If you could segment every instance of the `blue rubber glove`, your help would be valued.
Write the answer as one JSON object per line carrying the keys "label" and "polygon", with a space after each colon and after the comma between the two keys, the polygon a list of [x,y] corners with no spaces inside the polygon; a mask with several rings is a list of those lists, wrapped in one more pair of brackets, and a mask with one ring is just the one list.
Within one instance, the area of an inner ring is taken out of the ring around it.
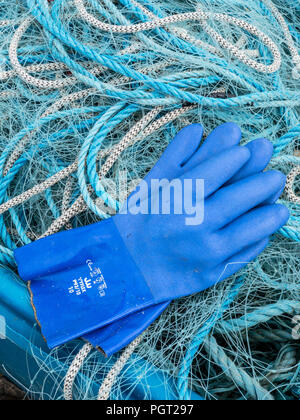
{"label": "blue rubber glove", "polygon": [[[205,220],[200,226],[186,226],[187,214],[152,215],[140,214],[121,214],[101,223],[51,236],[19,249],[15,253],[21,277],[26,281],[30,280],[37,314],[50,348],[58,345],[108,324],[127,315],[156,304],[201,291],[226,277],[225,268],[233,262],[245,262],[254,249],[265,246],[268,237],[288,220],[288,210],[282,206],[265,206],[256,208],[278,192],[285,182],[285,176],[274,171],[249,177],[230,185],[225,185],[249,161],[250,153],[247,148],[234,146],[203,162],[197,162],[197,155],[189,161],[191,169],[179,178],[183,181],[187,179],[205,179]],[[91,279],[91,266],[101,270],[103,276],[99,287]],[[157,166],[151,172],[147,182],[158,173]],[[177,177],[170,173],[164,176],[171,180]],[[107,284],[107,289],[103,295],[103,284]],[[132,204],[129,199],[128,204],[131,209]],[[32,255],[36,255],[36,260],[32,260]],[[171,208],[175,207],[172,200]],[[163,156],[160,163],[165,161]]]}
{"label": "blue rubber glove", "polygon": [[[203,131],[202,127],[198,125],[191,126],[184,129],[180,132],[170,144],[165,152],[166,161],[177,162],[178,176],[188,170],[188,164],[191,157],[199,163],[222,151],[240,143],[241,137],[241,131],[237,125],[229,123],[219,127],[212,132],[205,141],[203,145],[199,148],[199,141],[202,137]],[[101,348],[102,352],[109,356],[122,349],[143,332],[151,323],[155,321],[168,306],[171,302],[167,302],[147,308],[141,312],[135,313],[121,319],[102,328],[85,335],[84,339],[88,341],[95,347]],[[269,163],[273,153],[273,147],[272,143],[265,139],[257,139],[246,145],[252,155],[247,164],[229,181],[231,183],[263,171]],[[252,250],[249,256],[248,261],[255,259],[259,253],[263,250],[259,243],[257,248]],[[272,198],[268,200],[270,204],[275,202],[282,193],[282,188]],[[232,270],[232,274],[239,270],[240,266],[232,265],[227,268]]]}

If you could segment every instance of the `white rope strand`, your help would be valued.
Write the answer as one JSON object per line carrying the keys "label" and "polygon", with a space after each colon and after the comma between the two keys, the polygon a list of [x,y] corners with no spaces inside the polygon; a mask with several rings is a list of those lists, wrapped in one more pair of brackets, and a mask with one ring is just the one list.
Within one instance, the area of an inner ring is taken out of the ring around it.
{"label": "white rope strand", "polygon": [[[34,196],[43,192],[65,178],[76,172],[78,165],[77,160],[71,164],[39,184],[36,185],[30,189],[0,205],[0,214],[2,214],[14,207],[23,203]],[[196,108],[196,106],[189,106],[174,110],[155,121],[143,130],[141,134],[136,128],[131,136],[131,139],[126,148],[145,138],[185,113]],[[99,152],[98,158],[102,159],[109,155],[114,156],[113,163],[118,157],[122,151],[119,144],[115,146]],[[91,89],[79,92],[77,94],[73,94],[73,99],[78,98],[78,94],[82,97],[90,93]],[[67,214],[69,210],[65,206],[64,209],[63,214]],[[106,173],[106,168],[103,167],[101,174]],[[82,206],[82,212],[87,207]],[[63,105],[61,101],[59,105]],[[57,102],[55,106],[59,106]]]}
{"label": "white rope strand", "polygon": [[291,34],[288,26],[284,18],[277,8],[271,0],[263,0],[267,6],[271,9],[273,14],[280,24],[283,30],[286,41],[286,43],[290,51],[292,59],[294,66],[292,74],[294,79],[299,79],[300,77],[300,57],[294,41]]}
{"label": "white rope strand", "polygon": [[[12,38],[9,48],[9,56],[12,67],[21,79],[30,84],[36,87],[41,88],[50,89],[54,88],[55,89],[64,87],[70,84],[69,78],[63,79],[58,79],[54,81],[38,79],[28,74],[24,67],[20,63],[18,59],[18,53],[17,55],[18,47],[19,43],[22,37],[33,21],[33,17],[27,17],[20,25],[15,32]],[[74,78],[74,82],[76,82],[76,78]]]}
{"label": "white rope strand", "polygon": [[300,166],[297,166],[291,171],[287,178],[286,189],[287,195],[290,200],[294,203],[296,204],[300,204],[300,196],[295,194],[293,186],[295,181],[295,179],[299,174],[300,176]]}
{"label": "white rope strand", "polygon": [[110,396],[112,388],[119,374],[120,374],[126,363],[130,358],[133,353],[140,343],[143,337],[144,333],[138,337],[130,344],[129,344],[120,357],[111,369],[104,380],[99,390],[98,396],[98,400],[108,400]]}
{"label": "white rope strand", "polygon": [[[116,160],[125,148],[129,146],[140,133],[142,129],[141,122],[140,120],[127,134],[115,148],[110,150],[110,155],[109,157],[101,169],[99,176],[100,179],[105,176]],[[41,236],[44,237],[57,232],[70,221],[70,219],[87,209],[87,206],[82,196],[79,197],[68,210],[55,220],[45,233]],[[162,119],[158,120],[158,125],[152,128],[150,132],[150,127],[148,127],[148,134],[153,132],[158,128],[171,121],[177,117],[182,113],[184,113],[194,108],[194,106],[191,106],[180,109],[182,110],[174,110],[169,116],[162,117]],[[155,113],[157,114],[162,107],[158,107],[151,111],[143,118],[149,117],[153,117]],[[90,187],[88,187],[89,192],[92,192]]]}
{"label": "white rope strand", "polygon": [[77,354],[72,362],[72,363],[69,368],[64,381],[64,396],[65,400],[73,400],[73,387],[76,377],[82,366],[85,360],[92,350],[93,348],[92,344],[86,343]]}
{"label": "white rope strand", "polygon": [[21,204],[36,195],[39,194],[54,185],[58,182],[65,178],[77,170],[77,161],[67,167],[63,169],[43,182],[34,186],[34,187],[26,191],[19,195],[14,197],[1,205],[0,206],[0,214],[2,214],[15,206]]}

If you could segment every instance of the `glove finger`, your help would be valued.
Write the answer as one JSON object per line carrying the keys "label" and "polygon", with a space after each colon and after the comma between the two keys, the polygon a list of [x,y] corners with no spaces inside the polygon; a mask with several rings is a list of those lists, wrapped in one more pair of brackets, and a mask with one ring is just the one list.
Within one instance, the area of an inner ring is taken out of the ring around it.
{"label": "glove finger", "polygon": [[279,229],[286,224],[289,218],[289,210],[283,205],[274,204],[255,209],[241,217],[222,230],[218,236],[219,241],[220,253],[225,260],[238,253],[243,249],[252,245],[275,233]]}
{"label": "glove finger", "polygon": [[250,152],[246,147],[235,146],[220,153],[205,161],[195,168],[192,169],[182,177],[182,181],[187,179],[192,180],[204,180],[205,186],[205,197],[209,196],[219,189],[241,169],[251,157]]}
{"label": "glove finger", "polygon": [[[245,147],[249,148],[251,154],[251,158],[243,168],[230,180],[229,184],[233,184],[233,183],[262,171],[268,166],[272,157],[274,148],[272,143],[268,140],[264,138],[260,138],[248,143]],[[282,188],[264,202],[262,203],[263,205],[272,204],[276,202],[280,197],[284,191],[285,185],[283,185]]]}
{"label": "glove finger", "polygon": [[203,127],[199,124],[193,124],[182,129],[170,143],[157,163],[143,180],[148,181],[152,179],[168,178],[177,178],[182,172],[182,165],[191,158],[191,157],[198,149],[202,139],[203,133]]}
{"label": "glove finger", "polygon": [[285,187],[285,185],[283,185],[281,189],[275,194],[263,203],[261,204],[265,205],[270,204],[274,204],[281,196],[284,191]]}
{"label": "glove finger", "polygon": [[225,187],[216,192],[207,202],[205,208],[205,212],[206,222],[210,229],[215,230],[221,229],[239,217],[248,212],[252,209],[260,205],[279,191],[285,183],[286,178],[280,171],[269,171],[263,173],[257,174],[242,180],[234,184]]}
{"label": "glove finger", "polygon": [[240,128],[236,124],[232,123],[226,123],[214,129],[204,142],[202,146],[197,150],[183,166],[185,171],[194,167],[227,149],[240,144],[241,136],[242,136]]}
{"label": "glove finger", "polygon": [[209,285],[209,287],[224,280],[232,275],[236,273],[247,265],[261,254],[267,246],[269,242],[269,237],[267,237],[249,247],[248,247],[215,268],[203,273],[203,275],[207,281]]}
{"label": "glove finger", "polygon": [[263,138],[260,138],[248,143],[245,147],[247,147],[251,153],[251,157],[244,167],[236,174],[233,177],[228,184],[232,184],[240,180],[263,171],[269,164],[272,157],[273,151],[273,147],[272,143],[268,140]]}

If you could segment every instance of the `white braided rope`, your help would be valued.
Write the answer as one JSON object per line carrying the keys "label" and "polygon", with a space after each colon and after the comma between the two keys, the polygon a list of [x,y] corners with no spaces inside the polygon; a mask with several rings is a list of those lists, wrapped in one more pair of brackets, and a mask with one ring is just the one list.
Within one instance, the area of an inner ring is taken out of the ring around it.
{"label": "white braided rope", "polygon": [[0,23],[0,27],[4,27],[16,24],[16,21],[14,20],[1,20]]}
{"label": "white braided rope", "polygon": [[[265,65],[254,60],[250,56],[255,54],[255,50],[252,54],[248,52],[250,51],[240,49],[237,45],[232,44],[226,40],[205,22],[203,22],[203,28],[211,37],[217,41],[222,48],[227,49],[230,53],[236,57],[245,64],[259,72],[264,73],[273,73],[279,70],[281,66],[282,61],[280,52],[277,46],[268,36],[264,34],[256,28],[246,22],[239,26],[261,39],[264,44],[269,47],[269,48],[272,53],[274,61],[271,65]],[[235,20],[235,18],[228,17],[227,23],[237,23],[229,20]]]}
{"label": "white braided rope", "polygon": [[[61,88],[70,84],[69,78],[63,79],[56,79],[55,81],[38,79],[28,74],[19,61],[17,52],[19,43],[23,35],[26,31],[34,19],[31,17],[27,17],[20,25],[15,32],[12,38],[9,48],[9,56],[12,67],[16,72],[21,79],[30,84],[39,88],[51,89],[54,88],[54,89]],[[75,83],[77,79],[75,77],[72,83]]]}
{"label": "white braided rope", "polygon": [[289,49],[291,54],[292,60],[295,66],[294,66],[292,74],[294,79],[299,79],[300,77],[300,57],[295,43],[291,34],[288,26],[284,18],[277,8],[271,0],[263,0],[266,5],[271,9],[273,14],[280,24],[283,30],[286,41],[286,43]]}
{"label": "white braided rope", "polygon": [[[242,20],[226,15],[217,13],[205,12],[198,10],[195,12],[172,15],[164,18],[156,18],[151,21],[130,25],[114,25],[102,22],[92,15],[87,11],[82,0],[74,0],[74,3],[82,17],[91,25],[101,30],[115,33],[124,34],[135,33],[153,29],[170,25],[175,23],[189,21],[198,21],[205,30],[218,42],[221,47],[226,49],[234,56],[250,67],[262,73],[272,73],[277,71],[281,65],[281,54],[276,44],[264,33],[254,26]],[[206,24],[205,21],[211,18],[220,21],[229,23],[237,26],[256,36],[269,48],[274,60],[271,65],[266,65],[259,63],[252,59],[244,52],[226,40]]]}
{"label": "white braided rope", "polygon": [[[84,98],[94,94],[94,95],[98,93],[97,88],[90,88],[69,94],[61,98],[56,102],[49,107],[41,116],[42,119],[58,111],[62,108],[76,101]],[[6,175],[20,156],[26,145],[36,130],[33,130],[24,137],[19,143],[9,157],[4,169],[4,175]],[[172,62],[160,62],[162,63],[157,63],[142,69],[145,74],[149,72],[156,71],[163,69],[172,64]],[[117,77],[110,82],[113,84],[120,85],[120,84],[129,82],[131,79],[128,77]],[[122,51],[124,54],[133,47],[136,48],[138,44],[133,44]],[[99,73],[105,68],[99,67],[93,69],[94,74]],[[9,97],[8,92],[4,92],[4,97]],[[8,72],[2,72],[4,77]],[[28,66],[26,69],[30,68],[32,66]],[[0,73],[0,79],[1,77],[1,71]]]}
{"label": "white braided rope", "polygon": [[[50,63],[45,63],[29,65],[25,67],[22,67],[23,71],[28,75],[28,73],[36,73],[50,71],[57,71],[64,70],[66,71],[70,69],[63,63],[59,62],[54,62]],[[16,76],[20,76],[17,70],[13,68],[13,70],[4,71],[0,72],[0,80],[3,81]],[[103,73],[105,70],[104,66],[94,66],[90,71],[92,74],[97,75]],[[72,85],[78,80],[74,77],[67,77],[61,80],[65,81],[64,86]],[[46,87],[42,84],[45,80],[34,78],[35,82],[35,86],[41,88]],[[56,86],[57,78],[55,81],[51,81],[53,84],[52,88],[58,89],[62,86]],[[91,63],[87,62],[81,64],[87,66],[91,64]],[[29,82],[29,78],[27,81]]]}
{"label": "white braided rope", "polygon": [[191,110],[195,109],[198,106],[192,105],[188,106],[174,110],[168,113],[162,117],[155,121],[144,130],[142,137],[140,137],[136,140],[141,140],[146,137],[157,131],[161,128],[167,124],[171,122],[180,116]]}
{"label": "white braided rope", "polygon": [[[80,196],[67,211],[54,221],[48,229],[41,237],[44,237],[57,232],[73,217],[78,214],[84,211],[87,207],[85,202],[82,196]],[[111,167],[122,151],[131,144],[134,139],[136,135],[141,134],[139,133],[140,127],[138,131],[135,126],[130,130],[131,134],[129,137],[129,132],[123,139],[121,144],[117,145],[113,153],[114,158],[110,157],[105,163],[101,169],[99,176],[101,178],[105,176],[107,172]],[[150,132],[150,126],[149,129],[148,134],[154,131],[158,128],[171,121],[177,117],[182,113],[184,113],[193,108],[193,106],[185,107],[180,110],[176,110],[171,113],[169,113],[169,117],[166,116],[156,122],[158,123],[152,127]],[[155,109],[158,110],[159,106]],[[91,190],[89,187],[89,193]]]}
{"label": "white braided rope", "polygon": [[[51,87],[48,82],[48,81],[43,80],[35,78],[29,80],[28,73],[36,73],[49,71],[70,70],[65,63],[59,62],[50,62],[52,63],[46,63],[34,64],[22,67],[23,71],[22,74],[27,74],[26,78],[28,83],[32,84],[37,87],[50,89]],[[80,64],[87,67],[93,66],[89,71],[94,75],[98,75],[106,71],[105,67],[101,65],[95,65],[91,62],[87,61]],[[15,67],[11,70],[5,71],[0,71],[0,81],[6,80],[15,76],[21,76],[17,68]],[[123,55],[132,53],[140,49],[141,45],[138,43],[134,43],[127,47],[118,54]],[[76,81],[76,77],[67,77],[61,80],[65,81],[64,82],[64,86],[73,85]],[[51,81],[52,85],[52,88],[59,89],[61,87],[59,79],[57,84],[55,79],[55,81]],[[35,80],[34,84],[32,82],[33,79]],[[44,82],[47,82],[46,86]],[[15,63],[16,56],[14,60]],[[23,35],[25,31],[23,31]],[[15,55],[15,48],[14,53]]]}
{"label": "white braided rope", "polygon": [[10,90],[6,91],[0,92],[0,99],[4,99],[17,96],[18,95],[17,92],[13,91],[8,91]]}
{"label": "white braided rope", "polygon": [[[39,184],[36,185],[30,189],[11,199],[0,205],[0,214],[2,214],[14,207],[23,203],[34,196],[40,194],[76,171],[78,166],[77,160],[71,164]],[[193,105],[174,110],[155,121],[143,130],[142,133],[136,133],[136,136],[131,136],[131,142],[125,147],[128,147],[145,138],[177,118],[181,115],[195,108],[197,106]],[[119,145],[100,151],[98,157],[100,159],[104,158],[109,155],[115,156],[115,160],[123,150],[119,151]],[[65,214],[70,210],[64,207],[63,215]],[[87,94],[87,91],[78,92]],[[81,211],[85,211],[83,207]],[[219,92],[223,91],[221,88]]]}
{"label": "white braided rope", "polygon": [[76,377],[82,366],[85,360],[92,350],[93,348],[92,344],[86,343],[77,354],[72,362],[72,363],[69,368],[64,381],[64,396],[65,400],[73,400],[73,387]]}
{"label": "white braided rope", "polygon": [[[29,74],[29,72],[40,72],[47,71],[70,70],[65,64],[60,62],[36,64],[25,67],[22,66],[19,61],[17,52],[19,43],[27,29],[33,22],[35,18],[27,17],[16,30],[11,40],[9,48],[9,56],[11,64],[13,70],[5,71],[0,72],[0,80],[5,80],[14,76],[18,76],[27,83],[39,88],[48,89],[58,89],[75,84],[78,79],[74,76],[66,77],[62,79],[57,78],[56,80],[47,80],[34,77]],[[125,55],[140,50],[141,44],[136,42],[120,51],[119,55]],[[90,69],[90,74],[97,75],[102,73],[107,69],[103,66],[97,65]],[[88,66],[94,63],[83,63]]]}
{"label": "white braided rope", "polygon": [[[59,62],[54,62],[52,63],[45,63],[29,65],[25,67],[22,67],[24,72],[29,73],[36,73],[50,71],[57,71],[64,70],[66,71],[70,69],[63,63]],[[166,62],[160,62],[144,68],[138,69],[144,74],[154,70],[156,71],[169,65],[170,65],[170,61]],[[12,70],[0,71],[0,81],[4,81],[9,79],[13,77],[20,76],[17,70],[13,69]],[[89,70],[91,74],[95,75],[99,75],[105,72],[105,67],[98,65],[100,66],[95,66]],[[65,86],[74,84],[76,81],[76,77],[67,77],[62,80],[65,80]],[[34,86],[39,85],[38,87],[41,88],[45,87],[43,84],[44,80],[34,78],[35,82]],[[128,77],[121,77],[111,81],[111,83],[119,84],[115,81],[123,79],[128,80],[132,79]],[[81,64],[86,67],[92,63],[86,62]],[[57,80],[53,81],[53,89]],[[59,89],[61,87],[56,85],[55,89]],[[28,78],[27,83],[31,82]],[[130,50],[131,46],[126,49]],[[92,88],[92,89],[96,90],[98,89]]]}
{"label": "white braided rope", "polygon": [[[63,213],[60,217],[56,219],[48,229],[41,237],[42,238],[48,236],[57,232],[70,221],[70,219],[87,209],[87,207],[83,197],[79,195],[79,197],[67,211]],[[141,130],[141,121],[143,120],[144,122],[148,121],[148,118],[153,118],[153,115],[159,112],[158,108],[151,111],[140,121],[130,131],[123,139],[118,146],[114,152],[113,156],[110,156],[102,167],[99,175],[104,177],[116,160],[121,152],[127,147],[127,141],[128,143],[132,140],[131,136],[136,134],[136,129],[137,125]],[[88,185],[88,191],[92,194],[92,188]]]}
{"label": "white braided rope", "polygon": [[[37,72],[50,71],[67,70],[72,71],[63,63],[58,62],[50,63],[46,63],[31,65],[24,67],[20,64],[17,55],[18,45],[22,37],[29,26],[33,22],[33,18],[27,18],[17,29],[11,41],[9,49],[9,54],[12,70],[0,73],[0,80],[4,80],[10,77],[17,76],[19,77],[27,83],[38,88],[48,89],[46,90],[55,89],[61,89],[61,88],[73,85],[77,82],[77,77],[73,76],[65,77],[62,79],[57,78],[54,80],[47,80],[34,77],[29,74],[29,72]],[[104,66],[96,65],[90,71],[91,74],[96,75],[102,74],[106,70]],[[91,65],[88,61],[85,65]]]}
{"label": "white braided rope", "polygon": [[156,107],[145,115],[139,122],[135,124],[123,138],[112,150],[100,171],[99,178],[101,178],[106,175],[118,158],[123,151],[129,146],[145,127],[151,121],[156,117],[163,108],[161,107]]}
{"label": "white braided rope", "polygon": [[[66,211],[68,211],[67,210],[69,206],[72,194],[73,188],[73,180],[72,176],[69,176],[66,181],[63,196],[61,208],[62,213]],[[72,225],[71,222],[68,222],[65,227],[69,230],[72,229]]]}
{"label": "white braided rope", "polygon": [[118,376],[133,353],[142,340],[144,333],[138,337],[130,344],[129,344],[120,357],[111,369],[105,378],[99,390],[98,396],[98,400],[108,400],[113,386]]}
{"label": "white braided rope", "polygon": [[298,197],[295,192],[293,187],[295,180],[296,176],[300,175],[300,166],[297,166],[291,171],[287,178],[286,188],[286,192],[288,197],[292,202],[296,204],[300,204],[300,198],[299,194]]}
{"label": "white braided rope", "polygon": [[[113,150],[104,164],[101,168],[99,175],[100,178],[104,177],[111,168],[119,156],[126,147],[131,143],[133,138],[140,133],[141,130],[161,111],[162,107],[157,107],[151,111],[144,116],[124,137],[120,142]],[[81,195],[69,209],[53,222],[51,226],[48,229],[41,237],[45,237],[54,233],[61,229],[71,218],[87,209],[87,206],[82,195]],[[89,185],[88,190],[92,194],[92,189]]]}
{"label": "white braided rope", "polygon": [[4,213],[15,206],[20,204],[51,187],[57,183],[77,170],[77,161],[70,165],[52,176],[41,183],[36,185],[32,188],[13,198],[0,205],[0,214]]}
{"label": "white braided rope", "polygon": [[[172,26],[169,30],[170,32],[179,37],[192,44],[197,45],[205,49],[213,54],[217,54],[220,52],[215,47],[205,42],[190,35],[186,29],[174,26]],[[140,4],[134,0],[130,2],[135,5],[137,7],[147,16],[151,19],[156,19],[157,17],[156,15]]]}
{"label": "white braided rope", "polygon": [[[212,53],[212,54],[223,55],[222,52],[213,46],[189,34],[189,33],[186,29],[179,27],[172,26],[169,31],[175,35],[183,39],[191,44],[199,46],[204,49]],[[130,2],[140,9],[144,14],[152,19],[156,19],[157,16],[146,8],[134,0]],[[259,57],[259,50],[247,50],[247,56]],[[242,47],[242,40],[244,45],[246,44],[246,37],[242,36],[240,40],[236,43],[236,47]]]}
{"label": "white braided rope", "polygon": [[[54,63],[46,63],[29,65],[25,67],[27,72],[31,72],[35,73],[39,72],[50,71],[67,70],[67,68],[64,63],[56,62],[52,62]],[[13,70],[4,71],[0,72],[0,80],[3,81],[18,75],[17,71],[13,69]]]}
{"label": "white braided rope", "polygon": [[[116,379],[131,356],[137,347],[140,343],[142,339],[143,334],[136,339],[129,345],[127,347],[117,361],[113,366],[105,378],[99,390],[98,396],[98,400],[108,400],[111,390]],[[90,353],[93,349],[93,347],[90,343],[86,343],[77,354],[73,360],[69,368],[64,381],[64,396],[65,400],[73,400],[73,386],[76,378],[84,362]]]}
{"label": "white braided rope", "polygon": [[[52,105],[41,115],[41,119],[46,117],[58,111],[63,107],[77,100],[79,100],[92,94],[97,92],[97,89],[92,88],[81,91],[73,93],[64,97],[60,99]],[[34,134],[36,130],[35,129],[23,137],[9,157],[6,163],[4,170],[4,175],[6,175],[21,155],[26,145]]]}
{"label": "white braided rope", "polygon": [[[33,241],[38,239],[38,235],[31,231],[27,231],[26,234],[26,235],[29,239]],[[19,232],[15,229],[11,228],[9,228],[7,229],[10,234],[14,236],[19,236]]]}

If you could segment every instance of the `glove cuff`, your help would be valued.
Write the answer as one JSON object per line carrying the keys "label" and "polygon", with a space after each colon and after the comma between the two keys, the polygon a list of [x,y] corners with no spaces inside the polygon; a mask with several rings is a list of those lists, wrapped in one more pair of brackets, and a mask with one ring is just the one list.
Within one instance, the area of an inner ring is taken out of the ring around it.
{"label": "glove cuff", "polygon": [[54,347],[98,329],[154,303],[153,297],[137,266],[128,252],[112,218],[102,222],[82,228],[67,231],[42,239],[18,249],[14,252],[20,276],[25,282],[29,281],[32,293],[32,302],[43,333],[50,348]]}

